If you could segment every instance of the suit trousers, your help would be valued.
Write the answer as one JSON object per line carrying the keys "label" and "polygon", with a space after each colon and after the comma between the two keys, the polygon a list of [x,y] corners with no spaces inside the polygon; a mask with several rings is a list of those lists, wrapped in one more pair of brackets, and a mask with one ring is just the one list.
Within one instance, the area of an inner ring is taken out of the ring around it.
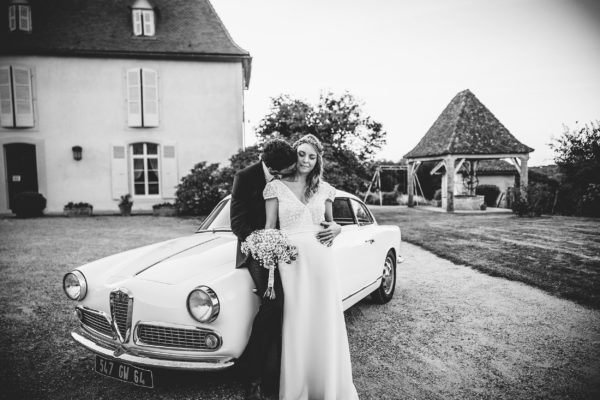
{"label": "suit trousers", "polygon": [[284,294],[278,269],[275,270],[275,281],[274,285],[276,298],[272,300],[264,298],[263,295],[267,288],[269,271],[250,256],[245,264],[257,288],[257,294],[261,299],[261,304],[253,322],[251,334],[247,346],[241,359],[245,377],[248,383],[260,380],[264,391],[268,394],[278,392],[280,373],[281,351],[281,342]]}

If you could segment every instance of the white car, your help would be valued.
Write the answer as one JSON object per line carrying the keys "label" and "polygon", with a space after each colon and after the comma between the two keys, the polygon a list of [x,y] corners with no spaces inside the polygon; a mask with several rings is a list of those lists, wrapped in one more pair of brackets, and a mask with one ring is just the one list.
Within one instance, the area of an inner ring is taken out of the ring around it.
{"label": "white car", "polygon": [[[246,346],[259,299],[248,270],[235,268],[237,237],[230,231],[229,196],[219,203],[194,234],[116,254],[79,267],[63,276],[63,287],[68,298],[77,302],[75,308],[79,324],[71,334],[74,340],[96,354],[95,370],[101,374],[146,387],[153,387],[152,367],[194,370],[216,370],[232,367]],[[400,230],[397,226],[379,226],[368,208],[354,195],[338,191],[333,206],[334,220],[343,227],[332,247],[340,277],[345,310],[370,294],[377,303],[387,303],[394,294],[396,279],[396,263],[399,258]]]}

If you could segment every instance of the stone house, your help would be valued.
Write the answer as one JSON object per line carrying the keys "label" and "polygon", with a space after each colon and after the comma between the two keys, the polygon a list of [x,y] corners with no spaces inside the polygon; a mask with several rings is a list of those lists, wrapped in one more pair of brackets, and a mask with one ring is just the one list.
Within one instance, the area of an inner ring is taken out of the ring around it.
{"label": "stone house", "polygon": [[8,0],[0,10],[0,76],[0,213],[8,213],[15,194],[25,191],[39,191],[48,200],[46,212],[60,212],[69,201],[91,203],[96,211],[117,211],[119,196],[131,193],[135,210],[150,210],[153,204],[173,200],[177,183],[199,161],[226,162],[231,155],[244,146],[244,91],[249,85],[251,62],[250,54],[234,42],[208,0]]}

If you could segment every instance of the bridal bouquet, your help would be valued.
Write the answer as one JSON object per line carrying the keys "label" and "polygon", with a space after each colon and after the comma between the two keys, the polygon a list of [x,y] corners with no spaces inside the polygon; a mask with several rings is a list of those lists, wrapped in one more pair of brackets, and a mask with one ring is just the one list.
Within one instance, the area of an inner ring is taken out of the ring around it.
{"label": "bridal bouquet", "polygon": [[274,282],[274,270],[278,262],[284,262],[289,264],[297,258],[298,254],[297,248],[289,243],[288,239],[279,229],[262,229],[252,232],[241,245],[241,251],[247,255],[251,254],[253,258],[260,262],[263,267],[269,269],[268,287],[263,296],[270,299],[275,299]]}

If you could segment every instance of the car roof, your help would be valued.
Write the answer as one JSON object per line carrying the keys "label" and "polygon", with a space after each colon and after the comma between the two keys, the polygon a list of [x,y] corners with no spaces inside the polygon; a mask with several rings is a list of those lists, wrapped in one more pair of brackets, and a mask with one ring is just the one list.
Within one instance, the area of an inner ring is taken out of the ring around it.
{"label": "car roof", "polygon": [[[350,193],[341,190],[337,190],[336,188],[336,197],[346,197],[361,201],[362,202],[358,197]],[[232,198],[231,197],[231,195],[227,195],[227,196],[222,199],[225,200]]]}

